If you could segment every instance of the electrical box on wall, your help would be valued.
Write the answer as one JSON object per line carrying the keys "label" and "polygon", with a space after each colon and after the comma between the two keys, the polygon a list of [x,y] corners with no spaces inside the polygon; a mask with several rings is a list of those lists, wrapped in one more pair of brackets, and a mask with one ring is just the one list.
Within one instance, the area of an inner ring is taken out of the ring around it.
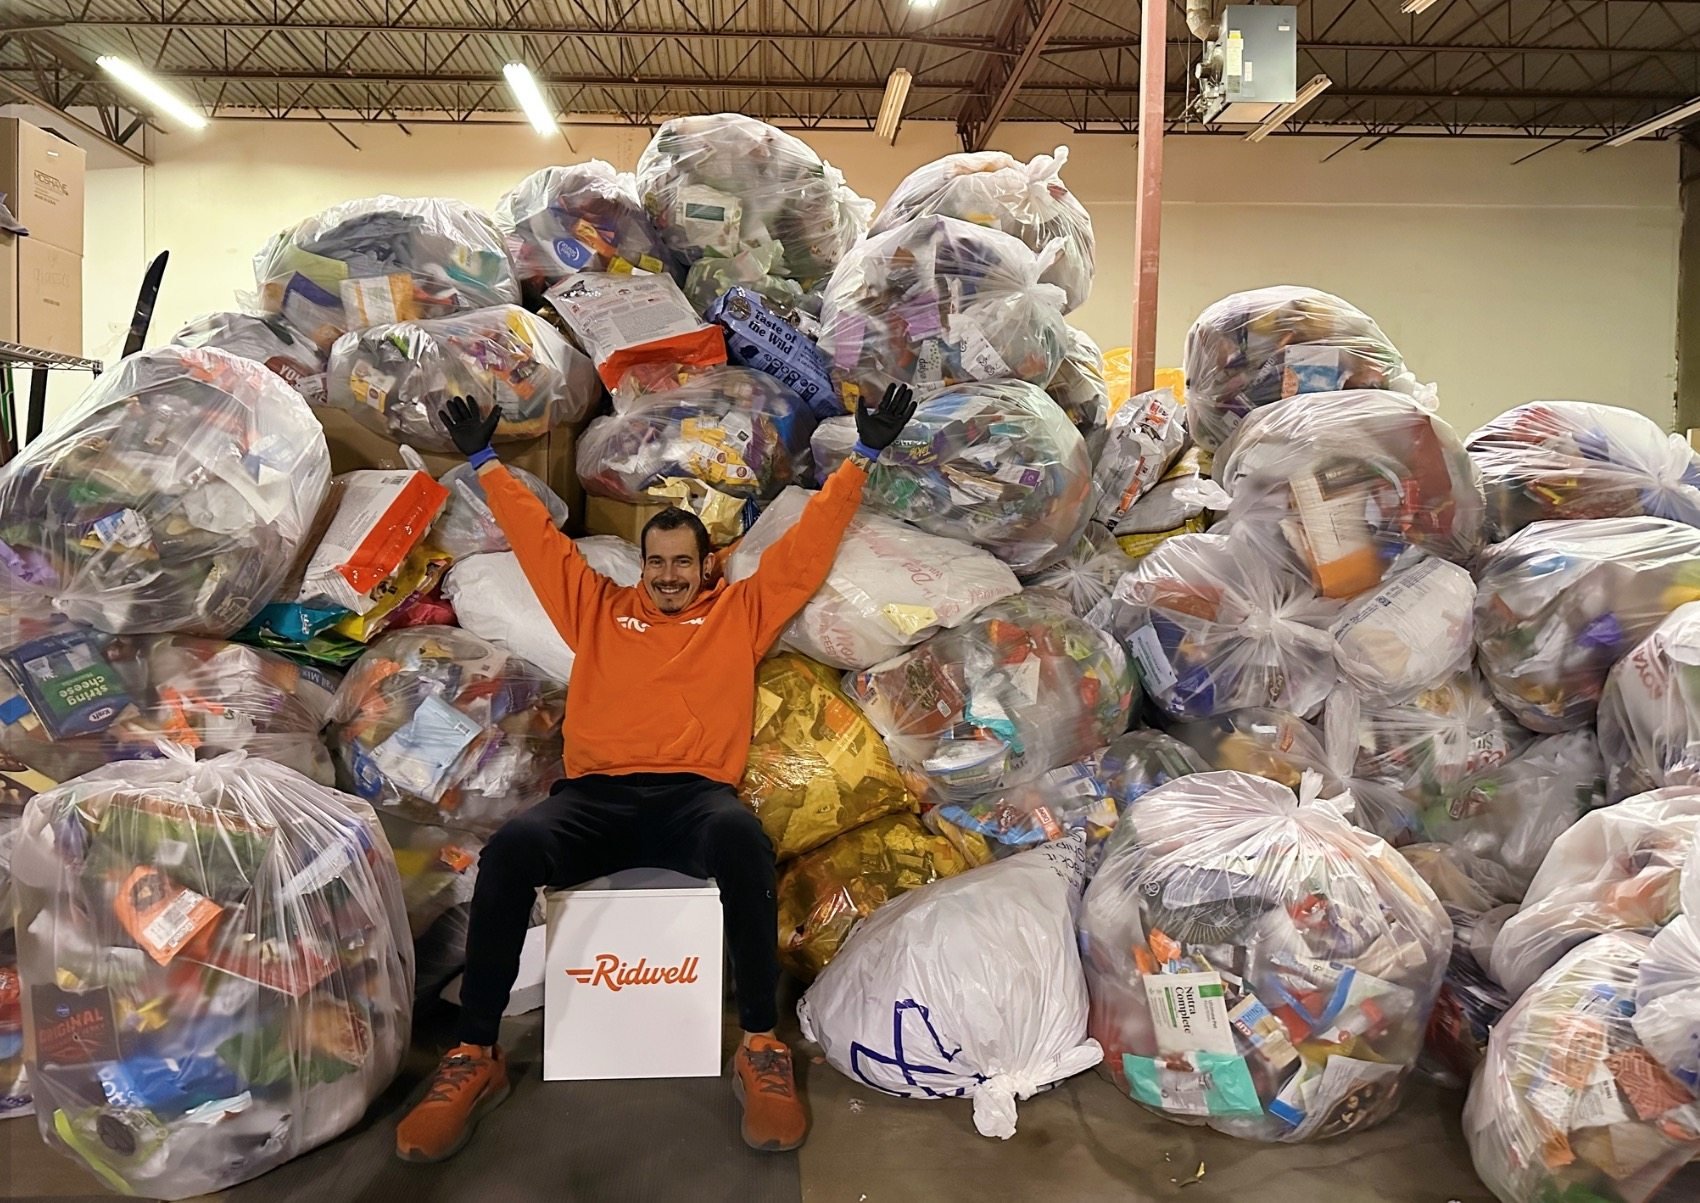
{"label": "electrical box on wall", "polygon": [[1289,6],[1259,5],[1228,5],[1223,11],[1219,38],[1209,45],[1200,69],[1203,120],[1228,124],[1256,124],[1296,97],[1297,9]]}

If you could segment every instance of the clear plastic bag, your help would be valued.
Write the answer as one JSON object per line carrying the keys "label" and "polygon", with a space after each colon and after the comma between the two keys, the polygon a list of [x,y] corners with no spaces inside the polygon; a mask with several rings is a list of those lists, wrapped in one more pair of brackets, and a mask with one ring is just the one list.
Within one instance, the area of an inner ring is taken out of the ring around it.
{"label": "clear plastic bag", "polygon": [[173,336],[171,344],[191,348],[210,347],[263,364],[313,404],[323,399],[326,356],[323,350],[277,315],[252,314],[239,311],[221,311],[206,314],[192,320]]}
{"label": "clear plastic bag", "polygon": [[1142,729],[1130,731],[1115,738],[1098,757],[1099,776],[1120,810],[1125,812],[1148,793],[1172,780],[1192,774],[1210,771],[1210,766],[1190,746],[1163,732]]}
{"label": "clear plastic bag", "polygon": [[981,864],[1071,836],[1080,837],[1088,876],[1121,817],[1121,808],[1101,770],[1098,754],[1048,771],[1037,780],[971,801],[947,801],[927,812],[925,822],[957,843],[971,863]]}
{"label": "clear plastic bag", "polygon": [[1306,573],[1325,596],[1347,599],[1377,586],[1411,547],[1457,563],[1469,563],[1482,547],[1483,501],[1477,471],[1455,432],[1425,403],[1394,393],[1360,391],[1320,394],[1260,409],[1242,424],[1214,461],[1215,478],[1232,497],[1226,522],[1245,531],[1264,557],[1279,559]]}
{"label": "clear plastic bag", "polygon": [[926,395],[899,437],[876,461],[864,496],[867,507],[932,533],[982,546],[1021,574],[1029,574],[1060,560],[1086,527],[1092,504],[1091,466],[1084,440],[1040,388],[1017,381],[967,384]]}
{"label": "clear plastic bag", "polygon": [[321,348],[328,348],[343,332],[381,325],[438,318],[461,311],[520,302],[520,290],[500,232],[487,214],[456,199],[379,196],[336,204],[275,234],[254,257],[258,307],[265,313],[280,314]]}
{"label": "clear plastic bag", "polygon": [[847,187],[842,175],[801,140],[759,120],[738,114],[680,116],[664,123],[641,154],[636,169],[638,191],[662,239],[680,260],[693,265],[706,257],[732,258],[744,251],[777,244],[783,255],[768,274],[798,282],[803,289],[827,276],[866,229],[874,207]]}
{"label": "clear plastic bag", "polygon": [[1700,529],[1660,519],[1627,518],[1541,522],[1488,549],[1476,567],[1478,591],[1475,618],[1478,663],[1498,698],[1527,728],[1550,733],[1592,723],[1608,672],[1677,607],[1700,598]]}
{"label": "clear plastic bag", "polygon": [[352,792],[401,817],[487,836],[514,814],[540,801],[561,773],[564,687],[529,663],[464,630],[425,625],[384,635],[349,671],[335,699],[327,736],[336,756],[339,780]]}
{"label": "clear plastic bag", "polygon": [[1079,616],[1085,617],[1112,595],[1120,579],[1136,567],[1136,563],[1122,550],[1108,529],[1094,522],[1089,522],[1086,529],[1058,562],[1027,578],[1029,591],[1052,594]]}
{"label": "clear plastic bag", "polygon": [[[1044,388],[1094,448],[1101,443],[1109,420],[1109,390],[1104,376],[1102,352],[1088,334],[1073,326],[1066,326],[1063,356],[1056,370]],[[1184,434],[1184,420],[1177,421]]]}
{"label": "clear plastic bag", "polygon": [[[852,518],[825,583],[784,630],[778,645],[842,669],[862,669],[890,658],[943,630],[958,626],[989,605],[1019,592],[1022,587],[1011,570],[988,553],[865,511]],[[799,520],[811,495],[799,488],[789,488],[770,503],[725,564],[727,580],[738,581],[755,574],[766,551]]]}
{"label": "clear plastic bag", "polygon": [[1370,317],[1339,297],[1306,287],[1275,286],[1229,295],[1204,309],[1187,333],[1184,352],[1189,424],[1194,440],[1211,451],[1223,446],[1251,411],[1292,396],[1348,390],[1390,390],[1411,395],[1422,391],[1394,345]]}
{"label": "clear plastic bag", "polygon": [[499,200],[493,214],[521,283],[539,292],[577,271],[676,273],[674,262],[639,200],[634,175],[618,172],[605,161],[593,159],[576,165],[544,167],[525,178]]}
{"label": "clear plastic bag", "polygon": [[[490,508],[476,469],[469,463],[455,466],[437,481],[449,491],[449,497],[427,536],[430,542],[458,560],[472,555],[508,551],[510,544]],[[545,506],[556,529],[563,527],[569,518],[568,506],[547,484],[523,468],[507,464],[507,471]]]}
{"label": "clear plastic bag", "polygon": [[1446,905],[1453,922],[1453,942],[1447,972],[1427,1028],[1419,1070],[1443,1086],[1465,1088],[1485,1056],[1491,1030],[1511,1004],[1506,992],[1489,977],[1478,956],[1484,916],[1479,912]]}
{"label": "clear plastic bag", "polygon": [[95,382],[79,403],[0,471],[0,580],[84,624],[120,634],[167,632],[222,637],[240,629],[271,599],[291,568],[329,486],[330,464],[322,427],[300,395],[260,364],[217,350],[167,346],[126,358]]}
{"label": "clear plastic bag", "polygon": [[[1186,444],[1184,409],[1171,390],[1163,389],[1142,394],[1118,408],[1094,457],[1094,480],[1100,494],[1094,517],[1119,534],[1135,532],[1143,523],[1134,516],[1139,502],[1159,484],[1179,458]],[[1177,525],[1187,516],[1183,514],[1156,529]]]}
{"label": "clear plastic bag", "polygon": [[1332,769],[1319,732],[1313,726],[1289,712],[1265,707],[1253,707],[1226,712],[1208,719],[1170,724],[1169,733],[1195,751],[1210,770],[1233,771],[1261,777],[1297,791],[1307,772],[1322,776],[1324,793],[1335,794],[1345,789],[1344,779]]}
{"label": "clear plastic bag", "polygon": [[1398,1107],[1403,1082],[1414,1064],[1450,950],[1452,925],[1433,893],[1394,849],[1348,822],[1336,801],[1319,800],[1320,777],[1307,777],[1299,794],[1262,778],[1234,772],[1213,772],[1176,780],[1143,796],[1131,822],[1121,826],[1086,894],[1079,933],[1093,1008],[1089,1031],[1105,1049],[1104,1072],[1119,1088],[1168,1117],[1255,1141],[1308,1142],[1357,1131],[1387,1119]]}
{"label": "clear plastic bag", "polygon": [[1636,1012],[1633,1021],[1635,1033],[1649,1053],[1692,1094],[1700,1091],[1700,910],[1686,905],[1700,888],[1700,852],[1691,850],[1683,875],[1684,914],[1656,933],[1638,972],[1635,994]]}
{"label": "clear plastic bag", "polygon": [[777,860],[784,861],[810,851],[856,827],[881,817],[918,808],[875,730],[842,693],[837,672],[792,653],[764,660],[757,670],[757,698],[754,735],[739,792],[743,801],[757,814],[773,843]]}
{"label": "clear plastic bag", "polygon": [[861,398],[873,405],[892,382],[910,384],[919,392],[978,381],[1020,380],[1044,389],[1063,360],[1067,339],[1061,290],[1039,281],[1058,247],[1039,257],[1013,236],[946,217],[918,217],[856,245],[834,272],[823,301],[819,346],[831,362],[847,411]]}
{"label": "clear plastic bag", "polygon": [[1348,602],[1331,628],[1341,678],[1371,704],[1401,702],[1440,685],[1470,666],[1473,655],[1473,609],[1477,590],[1468,570],[1443,560],[1424,558],[1387,576],[1379,587]]}
{"label": "clear plastic bag", "polygon": [[237,752],[197,764],[176,747],[165,760],[105,766],[32,801],[12,852],[30,1073],[41,1135],[116,1192],[177,1199],[225,1189],[271,1169],[349,1130],[393,1078],[409,1045],[414,968],[400,885],[389,846],[371,808],[278,765]]}
{"label": "clear plastic bag", "polygon": [[0,795],[0,1120],[23,1117],[34,1113],[24,1053],[24,1027],[22,1009],[22,988],[17,965],[16,942],[13,926],[14,905],[10,871],[12,847],[22,814],[22,805],[13,797]]}
{"label": "clear plastic bag", "polygon": [[1338,680],[1329,625],[1339,607],[1317,598],[1303,578],[1260,557],[1255,547],[1229,535],[1201,534],[1170,538],[1141,561],[1091,619],[1126,645],[1148,696],[1165,712],[1177,718],[1201,718],[1253,706],[1274,706],[1304,717],[1316,713]]}
{"label": "clear plastic bag", "polygon": [[811,437],[811,456],[817,479],[824,480],[850,456],[858,437],[854,417],[849,414],[825,419],[818,423]]}
{"label": "clear plastic bag", "polygon": [[1602,932],[1656,929],[1681,912],[1681,874],[1700,827],[1700,789],[1677,787],[1658,790],[1588,814],[1555,839],[1515,915],[1507,921],[1494,942],[1489,969],[1514,999],[1523,995],[1566,951]]}
{"label": "clear plastic bag", "polygon": [[455,450],[439,412],[452,396],[471,396],[487,411],[494,407],[502,413],[492,441],[507,442],[544,436],[550,429],[580,422],[600,401],[601,389],[590,361],[544,320],[516,306],[498,306],[435,319],[376,326],[343,335],[331,349],[326,380],[327,404],[347,411],[366,429],[436,452]]}
{"label": "clear plastic bag", "polygon": [[803,981],[811,981],[836,955],[855,926],[881,906],[904,893],[965,871],[970,865],[946,837],[929,834],[914,816],[900,813],[866,823],[789,862],[780,872],[776,888],[779,917],[780,958],[786,969]]}
{"label": "clear plastic bag", "polygon": [[724,367],[705,372],[676,387],[616,405],[616,413],[593,420],[577,448],[577,471],[587,492],[634,504],[654,501],[665,495],[654,490],[672,480],[694,481],[721,494],[745,499],[770,499],[792,483],[808,483],[810,472],[809,440],[815,421],[812,411],[769,375],[744,368]]}
{"label": "clear plastic bag", "polygon": [[970,1098],[977,1132],[1006,1140],[1016,1131],[1016,1102],[1099,1063],[1103,1051],[1085,1033],[1088,1007],[1073,930],[1086,863],[1077,835],[907,895],[863,921],[849,944],[804,995],[797,1007],[803,1036],[820,1044],[830,1065],[865,1087],[908,1098]]}
{"label": "clear plastic bag", "polygon": [[234,643],[183,636],[106,637],[65,622],[22,617],[5,622],[7,647],[0,657],[0,751],[59,783],[108,763],[161,758],[161,742],[179,745],[202,759],[238,750],[282,764],[328,786],[334,782],[333,762],[320,737],[339,679],[336,674],[298,664],[271,652]]}
{"label": "clear plastic bag", "polygon": [[1700,1117],[1691,1094],[1659,1066],[1635,1034],[1635,981],[1650,944],[1645,935],[1613,931],[1574,949],[1539,979],[1493,1029],[1485,1063],[1473,1080],[1462,1123],[1477,1174],[1503,1203],[1537,1203],[1600,1200],[1645,1203],[1659,1193],[1666,1180],[1700,1152]]}
{"label": "clear plastic bag", "polygon": [[1061,608],[1018,596],[995,604],[959,627],[944,632],[903,655],[846,677],[846,689],[884,736],[895,761],[912,775],[917,793],[936,801],[970,801],[1038,779],[1048,770],[1084,758],[1126,730],[1139,687],[1120,647],[1108,636]]}
{"label": "clear plastic bag", "polygon": [[1687,785],[1700,781],[1700,602],[1680,605],[1608,673],[1598,708],[1598,730],[1601,749],[1607,765],[1607,802],[1611,802],[1664,786]]}
{"label": "clear plastic bag", "polygon": [[1465,444],[1481,473],[1487,504],[1489,541],[1498,542],[1536,521],[1650,516],[1700,526],[1700,458],[1681,435],[1668,433],[1649,418],[1628,409],[1574,401],[1536,401],[1506,411],[1468,436]]}

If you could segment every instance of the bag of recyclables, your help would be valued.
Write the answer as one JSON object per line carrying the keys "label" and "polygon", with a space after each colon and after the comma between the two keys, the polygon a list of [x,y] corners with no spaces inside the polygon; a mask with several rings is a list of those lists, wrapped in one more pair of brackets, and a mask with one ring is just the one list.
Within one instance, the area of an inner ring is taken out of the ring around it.
{"label": "bag of recyclables", "polygon": [[328,405],[345,410],[370,431],[432,451],[453,451],[454,445],[438,414],[452,396],[470,396],[485,410],[497,408],[502,416],[491,439],[499,443],[539,437],[554,428],[581,421],[601,398],[592,363],[542,318],[510,304],[432,319],[376,326],[344,334],[331,348],[326,379]]}
{"label": "bag of recyclables", "polygon": [[333,704],[328,737],[337,760],[338,778],[349,790],[383,810],[426,824],[443,824],[487,837],[510,816],[542,799],[561,772],[564,687],[531,664],[464,630],[424,626],[393,632],[380,638],[347,674]]}
{"label": "bag of recyclables", "polygon": [[1095,522],[1089,522],[1084,532],[1075,541],[1061,560],[1027,578],[1029,591],[1054,595],[1078,616],[1085,617],[1110,597],[1121,579],[1136,568],[1136,562],[1124,552],[1107,528]]}
{"label": "bag of recyclables", "polygon": [[969,1098],[978,1133],[1008,1140],[1016,1131],[1016,1102],[1099,1063],[1103,1051],[1087,1034],[1087,1000],[1073,928],[1086,868],[1081,838],[1077,834],[906,895],[867,918],[797,1005],[803,1036],[820,1043],[830,1064],[856,1082],[885,1093],[909,1098]]}
{"label": "bag of recyclables", "polygon": [[1638,932],[1618,931],[1597,936],[1573,949],[1539,978],[1493,1029],[1485,1062],[1475,1077],[1464,1112],[1463,1126],[1476,1172],[1502,1203],[1535,1203],[1603,1200],[1644,1203],[1660,1194],[1667,1180],[1700,1152],[1700,1108],[1693,1093],[1658,1062],[1637,1034],[1637,977],[1649,954],[1649,937]]}
{"label": "bag of recyclables", "polygon": [[[1100,494],[1093,516],[1118,534],[1134,532],[1142,526],[1135,514],[1139,501],[1155,488],[1181,455],[1187,440],[1183,407],[1170,389],[1160,389],[1139,395],[1118,408],[1094,457],[1094,480]],[[1166,525],[1178,525],[1178,519]]]}
{"label": "bag of recyclables", "polygon": [[912,524],[933,534],[975,544],[993,553],[1021,575],[1030,574],[1061,559],[1086,527],[1092,503],[1091,465],[1084,440],[1040,388],[1017,381],[970,383],[930,393],[919,403],[915,415],[873,466],[863,502],[871,510]]}
{"label": "bag of recyclables", "polygon": [[1370,703],[1395,703],[1410,699],[1468,669],[1473,657],[1473,609],[1477,593],[1469,571],[1443,559],[1423,558],[1388,575],[1378,587],[1349,601],[1331,626],[1341,680]]}
{"label": "bag of recyclables", "polygon": [[1628,409],[1574,401],[1537,401],[1510,409],[1469,435],[1465,445],[1481,472],[1487,504],[1489,541],[1497,542],[1533,523],[1544,520],[1650,516],[1700,526],[1700,458],[1682,436],[1666,432],[1651,419]]}
{"label": "bag of recyclables", "polygon": [[254,314],[238,311],[221,311],[206,314],[192,320],[173,336],[171,344],[191,348],[214,348],[264,365],[313,404],[323,400],[326,352],[277,315]]}
{"label": "bag of recyclables", "polygon": [[399,882],[390,849],[371,807],[275,764],[237,752],[199,763],[174,746],[165,760],[107,765],[33,800],[16,837],[12,858],[30,1078],[41,1135],[116,1192],[176,1199],[225,1189],[265,1172],[349,1130],[390,1083],[408,1046],[414,966]]}
{"label": "bag of recyclables", "polygon": [[455,199],[379,196],[336,204],[275,234],[254,257],[258,307],[267,314],[279,314],[317,345],[328,349],[341,333],[375,326],[437,318],[464,311],[520,302],[520,291],[500,232],[487,214]]}
{"label": "bag of recyclables", "polygon": [[1360,1130],[1392,1116],[1417,1055],[1449,953],[1452,926],[1432,891],[1390,846],[1351,824],[1339,808],[1350,799],[1321,800],[1321,777],[1307,775],[1299,792],[1238,772],[1213,772],[1172,781],[1139,799],[1134,819],[1120,827],[1086,895],[1079,928],[1091,1000],[1089,1032],[1105,1049],[1104,1073],[1137,1101],[1171,1118],[1255,1141],[1308,1142]]}
{"label": "bag of recyclables", "polygon": [[877,236],[917,216],[938,215],[960,219],[1015,236],[1037,254],[1058,239],[1062,245],[1041,279],[1064,290],[1067,312],[1079,308],[1088,298],[1095,274],[1095,242],[1090,214],[1061,181],[1061,171],[1068,161],[1068,147],[1058,147],[1051,155],[1038,155],[1026,164],[1004,152],[988,151],[947,155],[915,170],[898,184],[875,219],[869,233]]}
{"label": "bag of recyclables", "polygon": [[23,1117],[33,1113],[24,1052],[24,1028],[22,1010],[22,991],[17,965],[16,943],[13,925],[14,906],[10,870],[12,846],[23,813],[21,804],[11,797],[0,797],[0,1119]]}
{"label": "bag of recyclables", "polygon": [[1694,784],[1700,777],[1700,602],[1680,605],[1608,673],[1598,708],[1598,730],[1601,749],[1607,765],[1607,801],[1612,802],[1659,787]]}
{"label": "bag of recyclables", "polygon": [[[1230,497],[1209,476],[1210,457],[1195,446],[1184,449],[1166,471],[1114,521],[1118,545],[1131,558],[1141,558],[1168,540],[1183,534],[1202,533],[1209,527],[1212,514],[1227,511]],[[1102,459],[1108,459],[1111,453],[1107,448]]]}
{"label": "bag of recyclables", "polygon": [[1407,370],[1399,351],[1370,317],[1337,296],[1306,287],[1276,286],[1229,295],[1203,310],[1187,333],[1184,354],[1189,424],[1194,440],[1212,452],[1227,443],[1240,423],[1256,409],[1297,395],[1355,390],[1388,390],[1413,396],[1427,392]]}
{"label": "bag of recyclables", "polygon": [[1679,606],[1700,599],[1700,529],[1662,519],[1617,518],[1539,522],[1488,549],[1478,564],[1475,621],[1479,665],[1500,701],[1527,727],[1545,733],[1573,729],[1593,721],[1609,670]]}
{"label": "bag of recyclables", "polygon": [[128,357],[96,381],[76,406],[0,471],[0,582],[86,625],[119,634],[175,633],[223,637],[241,628],[270,600],[289,572],[330,483],[329,457],[321,425],[301,397],[262,365],[221,351],[167,346]]}
{"label": "bag of recyclables", "polygon": [[1635,1033],[1646,1048],[1691,1094],[1700,1091],[1700,849],[1692,849],[1681,877],[1680,898],[1682,914],[1654,936],[1639,971],[1636,987]]}
{"label": "bag of recyclables", "polygon": [[[427,536],[429,542],[458,560],[477,554],[509,551],[511,546],[489,506],[486,493],[475,468],[466,462],[451,469],[439,478],[438,483],[448,490],[448,498]],[[568,506],[547,484],[525,469],[509,464],[506,470],[545,506],[555,527],[559,530],[569,518]]]}
{"label": "bag of recyclables", "polygon": [[1055,372],[1045,387],[1046,391],[1087,439],[1090,446],[1096,449],[1103,441],[1103,435],[1109,420],[1109,390],[1104,376],[1102,352],[1089,335],[1073,326],[1067,326],[1065,336],[1064,353]]}
{"label": "bag of recyclables", "polygon": [[1347,599],[1378,586],[1411,547],[1457,563],[1469,563],[1482,546],[1483,500],[1476,469],[1454,431],[1434,413],[1432,403],[1389,392],[1356,391],[1320,394],[1264,407],[1246,419],[1214,460],[1214,477],[1232,497],[1226,521],[1255,541],[1260,556],[1281,560],[1305,573],[1326,597]]}
{"label": "bag of recyclables", "polygon": [[[985,551],[864,511],[851,519],[826,582],[785,629],[779,645],[838,668],[859,669],[884,661],[940,631],[959,626],[989,605],[1019,592],[1021,585],[1010,568]],[[799,520],[811,494],[792,486],[775,498],[734,550],[726,565],[727,580],[738,581],[754,574],[767,550]]]}
{"label": "bag of recyclables", "polygon": [[539,293],[577,271],[662,274],[674,271],[672,255],[661,241],[637,195],[634,175],[619,172],[602,160],[593,159],[576,165],[544,167],[525,178],[499,200],[493,213],[520,282]]}
{"label": "bag of recyclables", "polygon": [[1121,809],[1101,771],[1097,754],[1047,771],[1036,781],[1022,784],[970,801],[949,800],[928,811],[924,821],[956,843],[973,864],[982,864],[1075,834],[1081,838],[1088,876],[1121,817]]}
{"label": "bag of recyclables", "polygon": [[1038,780],[1046,771],[1089,756],[1125,730],[1139,690],[1121,648],[1109,636],[1062,608],[1019,595],[990,606],[968,621],[893,659],[846,676],[846,689],[886,740],[894,761],[911,775],[917,793],[930,801],[973,801],[995,792]]}
{"label": "bag of recyclables", "polygon": [[1021,380],[1043,389],[1055,377],[1067,344],[1062,291],[1039,280],[1060,249],[1060,243],[1037,255],[1012,236],[947,217],[920,216],[857,244],[839,265],[827,287],[821,313],[820,347],[831,362],[845,408],[852,411],[859,399],[874,403],[891,383],[907,383],[923,395],[940,387],[1003,380]]}

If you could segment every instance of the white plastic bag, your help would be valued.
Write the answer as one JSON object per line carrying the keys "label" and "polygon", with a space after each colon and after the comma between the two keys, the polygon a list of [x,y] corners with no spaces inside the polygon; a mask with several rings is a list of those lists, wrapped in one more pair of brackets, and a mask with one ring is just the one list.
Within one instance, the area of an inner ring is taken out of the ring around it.
{"label": "white plastic bag", "polygon": [[[468,462],[449,470],[437,482],[448,490],[448,497],[428,536],[430,543],[458,560],[475,554],[507,551],[511,546],[488,504],[486,493],[474,467]],[[507,471],[545,505],[556,528],[563,528],[569,517],[567,505],[547,484],[523,468],[507,464]]]}
{"label": "white plastic bag", "polygon": [[1386,577],[1379,587],[1350,601],[1331,627],[1341,677],[1372,704],[1401,702],[1439,685],[1470,665],[1473,654],[1473,608],[1477,591],[1468,571],[1447,561],[1426,557]]}
{"label": "white plastic bag", "polygon": [[829,1063],[853,1080],[886,1093],[911,1098],[971,1098],[975,1127],[983,1135],[1008,1140],[1016,1131],[1016,1102],[1099,1063],[1103,1052],[1086,1034],[1087,998],[1073,931],[1085,870],[1082,840],[1076,835],[906,894],[862,921],[797,1006],[803,1035],[822,1045]]}
{"label": "white plastic bag", "polygon": [[1598,706],[1598,733],[1608,772],[1607,797],[1610,802],[1667,785],[1686,785],[1700,779],[1700,602],[1690,602],[1674,610],[1641,643],[1610,670]]}

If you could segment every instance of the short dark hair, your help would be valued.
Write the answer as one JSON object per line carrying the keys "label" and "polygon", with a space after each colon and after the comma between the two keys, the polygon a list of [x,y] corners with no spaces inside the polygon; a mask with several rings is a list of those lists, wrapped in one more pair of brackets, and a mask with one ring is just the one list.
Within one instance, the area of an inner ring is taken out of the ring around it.
{"label": "short dark hair", "polygon": [[647,556],[647,538],[652,530],[665,531],[687,529],[694,533],[700,558],[706,559],[712,549],[710,538],[705,526],[695,514],[677,506],[670,506],[651,517],[645,524],[640,535],[640,553]]}

